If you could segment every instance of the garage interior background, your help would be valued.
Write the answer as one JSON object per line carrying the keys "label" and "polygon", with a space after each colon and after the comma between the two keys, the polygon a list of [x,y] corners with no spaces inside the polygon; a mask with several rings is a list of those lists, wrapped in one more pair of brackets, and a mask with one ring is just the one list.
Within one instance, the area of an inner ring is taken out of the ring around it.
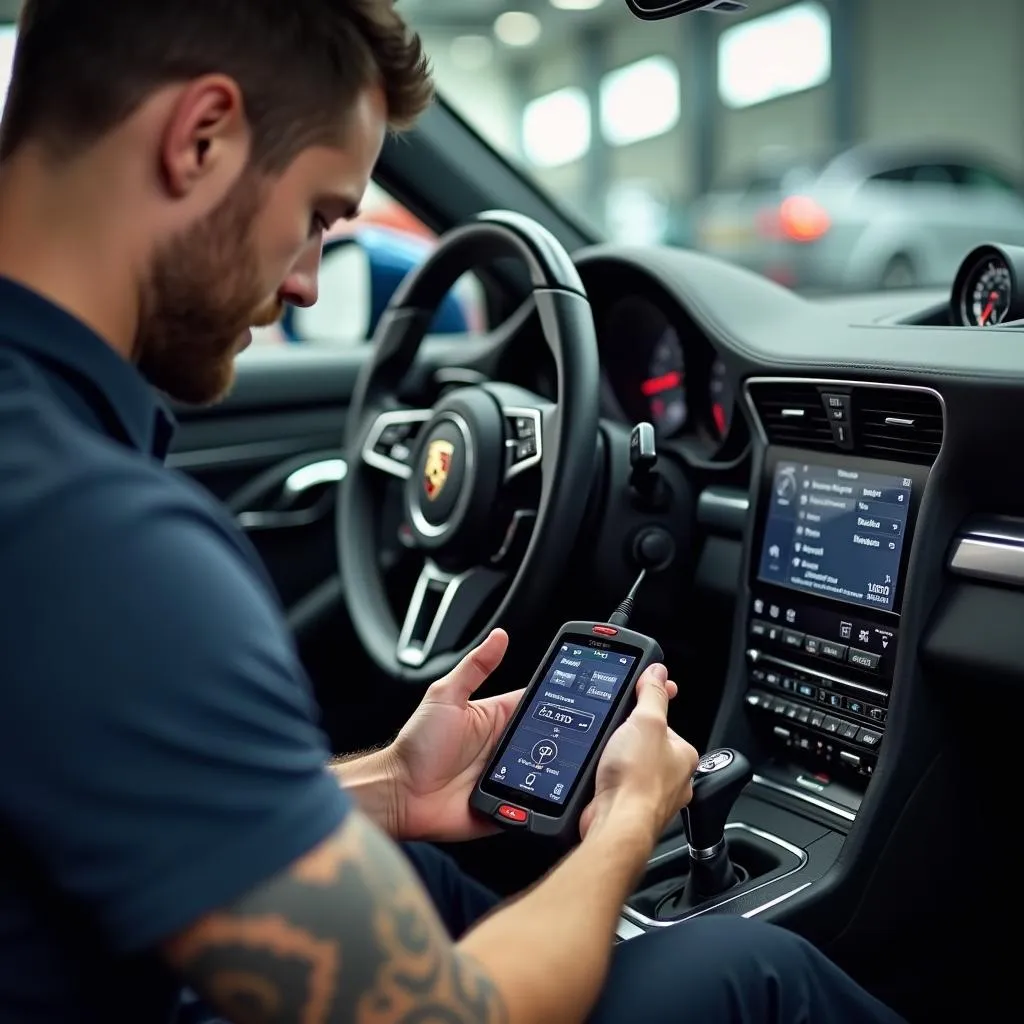
{"label": "garage interior background", "polygon": [[618,0],[399,0],[423,34],[447,99],[497,147],[526,163],[553,193],[617,235],[629,232],[630,215],[616,217],[609,207],[642,208],[644,193],[685,222],[687,205],[696,197],[748,169],[774,149],[812,158],[857,143],[953,143],[1024,176],[1024,120],[1018,106],[1024,91],[1024,2],[1012,0],[751,0],[744,16],[701,14],[650,25],[634,20]]}
{"label": "garage interior background", "polygon": [[[701,201],[732,187],[732,206],[717,207],[716,239],[730,235],[732,210],[739,216],[743,188],[768,168],[816,161],[861,142],[898,149],[923,144],[941,144],[1004,173],[1020,197],[1020,237],[1002,237],[1007,242],[1024,241],[1024,119],[1018,107],[1024,92],[1024,4],[1019,0],[751,0],[744,15],[700,14],[653,24],[635,21],[621,0],[397,0],[423,35],[445,98],[497,149],[530,170],[553,195],[616,240],[694,245],[764,270],[765,253],[744,256],[734,248],[701,244]],[[0,0],[0,91],[13,47],[18,0]],[[938,220],[955,218],[959,194],[931,177],[919,184],[936,192]],[[948,262],[974,240],[966,235],[949,242],[950,254],[926,281],[917,273],[915,284],[939,284]],[[1012,223],[1016,213],[996,210],[994,224]],[[981,214],[963,213],[977,225]]]}

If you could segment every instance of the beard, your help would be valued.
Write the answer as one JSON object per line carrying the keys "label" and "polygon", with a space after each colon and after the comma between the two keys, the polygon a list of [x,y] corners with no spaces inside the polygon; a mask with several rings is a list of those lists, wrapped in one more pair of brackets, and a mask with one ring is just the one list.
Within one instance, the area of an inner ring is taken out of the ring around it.
{"label": "beard", "polygon": [[260,184],[252,174],[245,174],[224,200],[208,217],[163,244],[155,255],[143,295],[134,351],[139,370],[149,382],[175,400],[194,405],[212,404],[225,396],[234,382],[234,358],[248,344],[250,327],[272,324],[281,317],[282,306],[276,298],[268,302],[262,281],[254,236],[256,220],[263,196]]}

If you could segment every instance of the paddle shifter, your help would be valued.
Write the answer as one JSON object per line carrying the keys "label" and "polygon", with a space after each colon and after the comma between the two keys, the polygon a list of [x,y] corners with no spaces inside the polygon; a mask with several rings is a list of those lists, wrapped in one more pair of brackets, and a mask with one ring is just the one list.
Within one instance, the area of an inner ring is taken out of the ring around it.
{"label": "paddle shifter", "polygon": [[725,837],[725,826],[736,799],[752,778],[753,772],[749,762],[739,751],[722,748],[704,754],[700,759],[693,780],[693,798],[682,816],[689,845],[690,870],[686,885],[686,902],[693,907],[731,888],[740,880],[730,859]]}

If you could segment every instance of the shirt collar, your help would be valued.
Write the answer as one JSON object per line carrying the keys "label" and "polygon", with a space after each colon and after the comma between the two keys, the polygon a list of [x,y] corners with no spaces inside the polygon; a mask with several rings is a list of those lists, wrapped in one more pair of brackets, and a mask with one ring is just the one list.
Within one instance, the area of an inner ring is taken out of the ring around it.
{"label": "shirt collar", "polygon": [[[175,422],[169,409],[136,369],[95,332],[68,312],[37,293],[7,278],[0,277],[0,342],[5,342],[40,360],[72,374],[87,385],[91,393],[85,396],[88,403],[106,424],[113,420],[123,439],[134,448],[164,459],[173,435]],[[106,407],[97,409],[97,402]]]}

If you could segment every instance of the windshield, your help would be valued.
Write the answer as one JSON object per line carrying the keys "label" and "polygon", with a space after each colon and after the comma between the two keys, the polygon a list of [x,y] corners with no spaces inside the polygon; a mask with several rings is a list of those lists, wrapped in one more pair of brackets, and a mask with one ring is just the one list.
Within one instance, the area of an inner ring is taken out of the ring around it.
{"label": "windshield", "polygon": [[400,0],[400,6],[424,38],[443,97],[491,143],[528,171],[550,194],[579,213],[611,240],[684,246],[712,253],[807,293],[861,292],[892,287],[948,287],[960,259],[974,245],[993,240],[1024,244],[1024,206],[1016,177],[1024,168],[1024,121],[1017,110],[1021,76],[1015,41],[1024,36],[1024,5],[1018,0],[979,0],[958,4],[913,0],[751,0],[744,16],[702,13],[650,24],[633,19],[622,0]]}

